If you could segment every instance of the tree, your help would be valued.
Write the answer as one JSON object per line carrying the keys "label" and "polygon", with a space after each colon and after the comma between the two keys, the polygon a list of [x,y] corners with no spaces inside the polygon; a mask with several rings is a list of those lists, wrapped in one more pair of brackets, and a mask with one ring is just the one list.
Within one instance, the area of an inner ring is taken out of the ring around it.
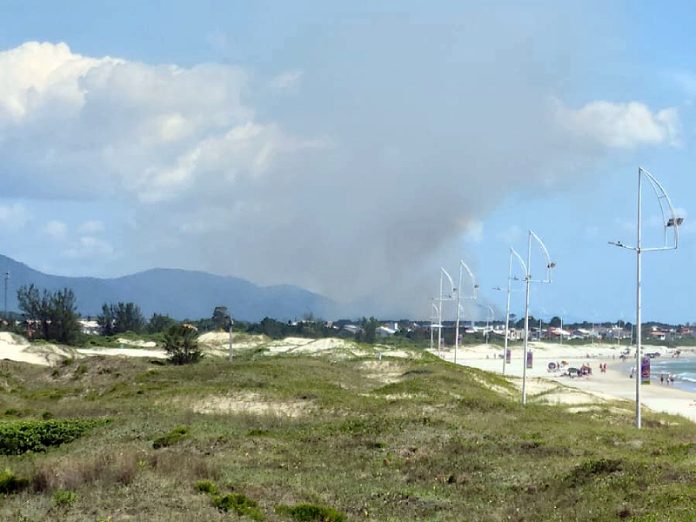
{"label": "tree", "polygon": [[361,321],[361,330],[356,333],[356,340],[366,343],[370,344],[374,344],[376,340],[376,330],[379,326],[379,322],[376,318],[372,317],[369,318],[363,317]]}
{"label": "tree", "polygon": [[102,313],[97,316],[97,322],[100,328],[102,335],[108,336],[109,335],[113,335],[114,331],[114,317],[112,309],[112,306],[108,305],[105,302],[102,306]]}
{"label": "tree", "polygon": [[[531,314],[528,318],[529,327],[530,329],[535,326],[538,322]],[[524,317],[523,317],[515,323],[515,327],[519,329],[523,329],[524,327]]]}
{"label": "tree", "polygon": [[102,307],[102,314],[98,316],[97,321],[101,328],[103,335],[111,335],[130,331],[138,333],[144,329],[145,324],[145,320],[140,310],[139,306],[131,302],[126,303],[118,302],[120,303],[110,305],[105,303]]}
{"label": "tree", "polygon": [[550,321],[549,325],[557,328],[561,326],[561,318],[557,316],[554,316]]}
{"label": "tree", "polygon": [[175,364],[180,365],[194,363],[200,360],[204,356],[198,345],[196,329],[189,325],[183,324],[176,324],[169,327],[165,333],[164,338],[164,349],[168,356],[169,361]]}
{"label": "tree", "polygon": [[79,337],[81,329],[78,320],[76,301],[73,291],[67,288],[53,292],[46,290],[41,291],[32,284],[28,286],[24,285],[17,290],[18,305],[27,319],[38,322],[39,328],[38,335],[47,340],[51,340],[66,344],[75,344]]}
{"label": "tree", "polygon": [[170,327],[176,323],[176,321],[167,315],[163,315],[154,313],[148,323],[147,328],[148,333],[158,333],[166,331]]}
{"label": "tree", "polygon": [[227,307],[223,306],[215,306],[213,314],[212,319],[215,330],[222,330],[226,331],[230,329],[231,323],[231,318],[228,312]]}

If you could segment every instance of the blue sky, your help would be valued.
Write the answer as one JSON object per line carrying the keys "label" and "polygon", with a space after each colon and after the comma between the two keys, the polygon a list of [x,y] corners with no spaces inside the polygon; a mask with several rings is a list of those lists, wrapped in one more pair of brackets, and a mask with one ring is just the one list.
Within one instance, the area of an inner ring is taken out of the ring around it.
{"label": "blue sky", "polygon": [[[696,284],[689,274],[695,251],[694,175],[696,60],[691,43],[696,11],[689,3],[619,2],[354,2],[52,2],[0,2],[0,176],[4,189],[0,202],[1,252],[46,272],[71,275],[113,276],[158,266],[190,268],[243,277],[260,284],[293,283],[342,301],[362,303],[354,312],[427,317],[441,265],[455,272],[460,257],[470,263],[481,283],[481,301],[503,310],[505,297],[491,289],[505,284],[508,246],[524,251],[526,230],[532,228],[543,238],[558,265],[553,284],[533,288],[532,314],[601,320],[634,320],[634,256],[606,244],[608,240],[634,241],[636,174],[639,164],[656,174],[686,218],[680,250],[644,256],[644,319],[696,322],[690,303]],[[646,238],[656,240],[656,205],[646,198]],[[521,297],[515,293],[512,311],[521,312]],[[483,309],[472,307],[468,315],[484,318]]]}

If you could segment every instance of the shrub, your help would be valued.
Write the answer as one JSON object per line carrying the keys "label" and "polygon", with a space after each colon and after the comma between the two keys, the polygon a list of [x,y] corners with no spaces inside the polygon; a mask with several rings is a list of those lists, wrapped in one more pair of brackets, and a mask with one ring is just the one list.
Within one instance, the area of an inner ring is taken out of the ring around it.
{"label": "shrub", "polygon": [[75,440],[94,427],[108,423],[109,419],[65,419],[61,420],[28,420],[4,422],[0,422],[0,454],[9,455],[19,455],[29,451],[38,452],[46,451],[47,447],[56,446]]}
{"label": "shrub", "polygon": [[203,354],[198,345],[196,334],[196,329],[188,325],[182,324],[177,324],[170,327],[166,332],[164,336],[164,349],[168,355],[168,358],[171,363],[179,365],[197,362],[202,358]]}
{"label": "shrub", "polygon": [[66,507],[72,505],[77,499],[77,494],[69,490],[59,490],[54,493],[53,497],[54,501],[57,506],[64,506]]}
{"label": "shrub", "polygon": [[345,522],[347,516],[330,507],[304,503],[291,506],[280,506],[276,509],[279,513],[288,515],[294,520],[298,522]]}
{"label": "shrub", "polygon": [[5,494],[11,494],[23,490],[29,485],[29,481],[27,479],[19,478],[8,468],[0,473],[0,493]]}
{"label": "shrub", "polygon": [[153,445],[153,449],[158,449],[171,446],[179,442],[188,436],[188,428],[184,426],[178,426],[168,433],[154,440]]}
{"label": "shrub", "polygon": [[219,490],[215,483],[209,480],[200,480],[196,482],[195,487],[196,491],[213,495],[217,495]]}
{"label": "shrub", "polygon": [[258,507],[258,503],[242,494],[236,493],[231,493],[223,496],[217,496],[213,498],[213,505],[224,512],[233,511],[240,516],[247,516],[253,520],[260,521],[264,519],[264,515]]}

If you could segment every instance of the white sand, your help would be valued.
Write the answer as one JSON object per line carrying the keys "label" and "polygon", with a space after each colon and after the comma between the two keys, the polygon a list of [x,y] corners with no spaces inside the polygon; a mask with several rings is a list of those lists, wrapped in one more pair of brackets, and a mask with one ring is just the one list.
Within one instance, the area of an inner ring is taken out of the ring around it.
{"label": "white sand", "polygon": [[[558,383],[568,388],[564,391],[549,394],[544,400],[565,404],[598,403],[618,399],[635,401],[635,382],[624,369],[632,361],[622,362],[619,357],[625,346],[620,347],[604,344],[577,346],[564,346],[548,343],[530,343],[533,353],[534,367],[527,370],[527,386],[528,398],[553,388]],[[641,386],[641,404],[651,410],[684,416],[696,422],[696,394],[678,389],[673,386],[654,384]],[[490,344],[459,348],[457,363],[500,374],[503,369],[502,348]],[[592,376],[573,378],[562,376],[560,372],[548,372],[548,363],[567,361],[570,367],[578,368],[584,364],[591,365]],[[523,370],[522,348],[517,346],[512,349],[512,361],[506,366],[505,375],[519,386]],[[666,348],[650,346],[648,351],[658,351],[668,358],[672,352]],[[454,350],[446,350],[441,355],[444,360],[454,361]],[[607,373],[600,373],[599,363],[607,363]],[[681,348],[682,352],[689,351]]]}

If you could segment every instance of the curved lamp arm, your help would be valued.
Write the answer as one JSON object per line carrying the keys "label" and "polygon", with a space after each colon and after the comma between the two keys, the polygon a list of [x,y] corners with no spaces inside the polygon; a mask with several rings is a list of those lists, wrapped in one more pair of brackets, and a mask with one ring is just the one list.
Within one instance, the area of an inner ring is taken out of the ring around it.
{"label": "curved lamp arm", "polygon": [[451,293],[450,294],[450,298],[452,298],[452,296],[457,290],[455,287],[453,280],[449,273],[442,267],[441,268],[441,273],[448,279],[450,286]]}
{"label": "curved lamp arm", "polygon": [[461,287],[461,272],[463,268],[466,271],[471,281],[472,289],[472,296],[461,296],[461,288],[458,288],[457,291],[460,292],[460,296],[466,299],[477,299],[477,291],[479,286],[473,273],[467,264],[462,260],[460,260],[460,278],[459,283]]}
{"label": "curved lamp arm", "polygon": [[530,236],[536,241],[540,248],[545,258],[546,262],[546,278],[542,280],[538,280],[534,282],[548,283],[552,282],[551,278],[552,270],[556,265],[551,259],[548,250],[543,242],[536,233],[529,229]]}

